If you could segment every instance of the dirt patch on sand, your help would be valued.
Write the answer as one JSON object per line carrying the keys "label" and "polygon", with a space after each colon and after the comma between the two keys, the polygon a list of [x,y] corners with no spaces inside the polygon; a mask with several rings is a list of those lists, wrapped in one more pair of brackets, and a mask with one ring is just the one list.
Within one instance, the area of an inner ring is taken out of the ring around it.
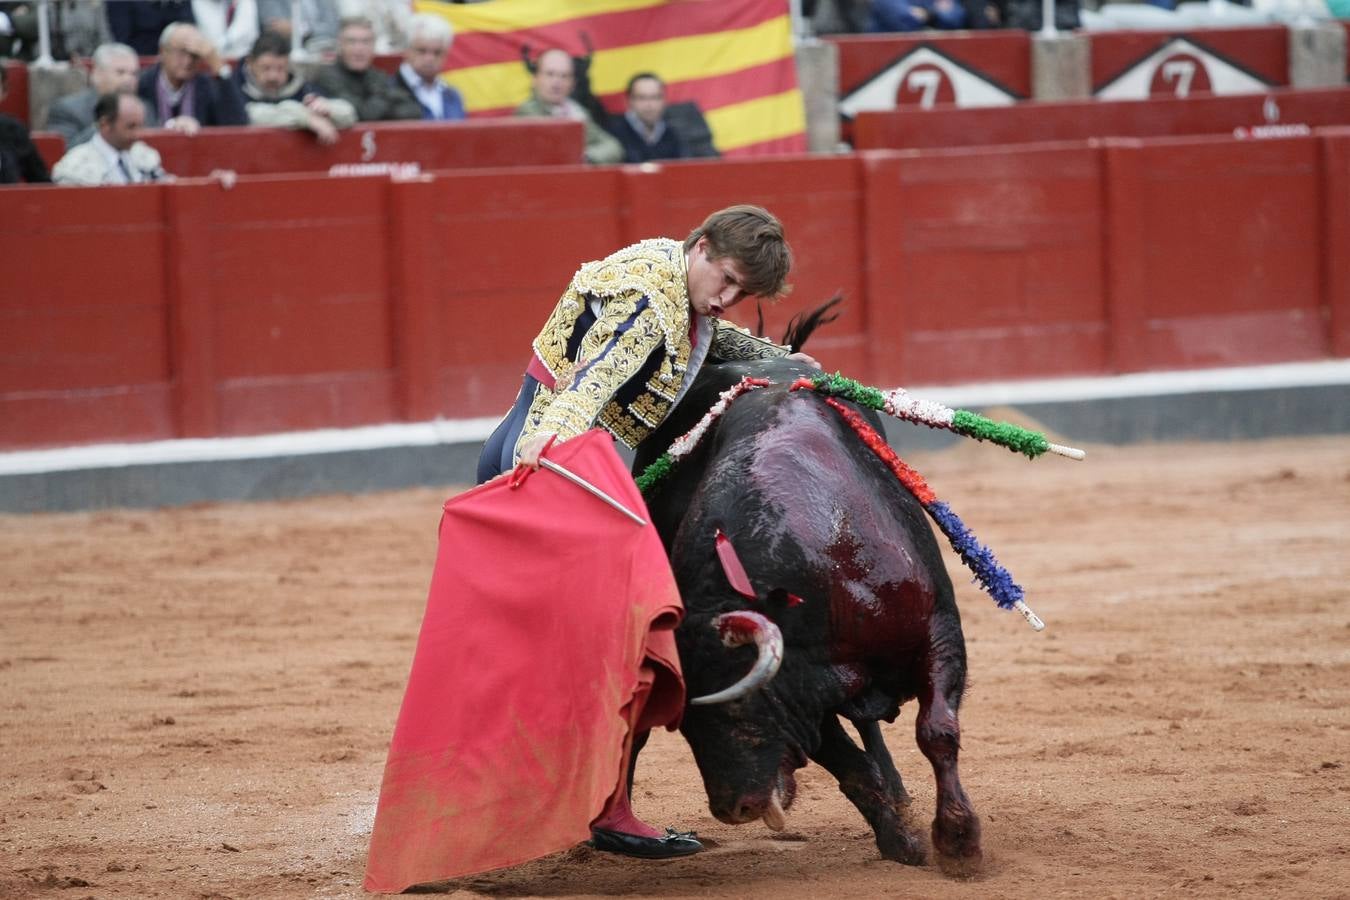
{"label": "dirt patch on sand", "polygon": [[[867,826],[817,766],[803,770],[787,833],[723,825],[709,817],[696,769],[679,735],[657,735],[641,760],[637,810],[652,822],[697,829],[714,847],[694,858],[648,864],[577,849],[508,871],[439,886],[462,895],[813,897],[1232,896],[1350,896],[1350,438],[1236,444],[1093,448],[1088,462],[1028,461],[976,444],[909,459],[1023,584],[1049,630],[1037,636],[1014,614],[998,611],[949,556],[966,630],[973,684],[963,709],[963,782],[983,820],[986,868],[970,883],[880,861]],[[443,489],[154,511],[0,517],[0,897],[357,897],[376,794],[423,607]],[[898,765],[925,818],[932,816],[932,773],[912,742],[913,706],[886,731]]]}

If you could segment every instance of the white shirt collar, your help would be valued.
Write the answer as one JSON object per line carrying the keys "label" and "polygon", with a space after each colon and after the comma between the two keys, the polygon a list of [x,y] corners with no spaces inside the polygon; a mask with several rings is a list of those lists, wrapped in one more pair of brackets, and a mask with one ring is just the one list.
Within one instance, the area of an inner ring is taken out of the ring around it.
{"label": "white shirt collar", "polygon": [[427,86],[408,63],[404,61],[399,68],[399,73],[422,105],[432,110],[436,118],[443,118],[445,113],[443,93],[440,89],[440,83],[437,79]]}
{"label": "white shirt collar", "polygon": [[[129,153],[118,151],[104,139],[100,132],[95,131],[90,142],[99,153],[106,161],[113,183],[138,183],[147,180],[142,173],[131,160]],[[119,159],[125,166],[125,173],[119,165]]]}

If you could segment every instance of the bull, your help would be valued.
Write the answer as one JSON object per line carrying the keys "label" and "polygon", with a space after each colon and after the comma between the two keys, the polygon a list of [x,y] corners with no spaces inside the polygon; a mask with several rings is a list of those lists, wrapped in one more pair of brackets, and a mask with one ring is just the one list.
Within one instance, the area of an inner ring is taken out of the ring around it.
{"label": "bull", "polygon": [[[712,814],[726,824],[762,820],[772,829],[782,829],[796,792],[794,772],[812,759],[830,772],[871,827],[882,857],[906,864],[924,863],[925,845],[908,817],[910,798],[885,744],[879,722],[893,721],[903,703],[917,699],[916,743],[933,767],[938,791],[930,841],[940,868],[951,874],[970,874],[981,859],[979,820],[958,778],[959,709],[966,682],[965,644],[951,582],[921,505],[815,391],[787,389],[796,378],[815,372],[794,360],[706,363],[676,411],[644,445],[633,463],[637,473],[697,422],[723,391],[748,375],[770,379],[775,385],[749,392],[733,402],[695,452],[647,496],[650,514],[668,553],[687,612],[676,636],[691,700],[681,726],[704,781]],[[713,544],[724,533],[753,585],[754,600],[736,590]],[[791,330],[788,342],[799,349],[824,309]],[[723,636],[757,646],[731,647],[723,646]],[[862,747],[845,731],[844,719],[854,726]]]}

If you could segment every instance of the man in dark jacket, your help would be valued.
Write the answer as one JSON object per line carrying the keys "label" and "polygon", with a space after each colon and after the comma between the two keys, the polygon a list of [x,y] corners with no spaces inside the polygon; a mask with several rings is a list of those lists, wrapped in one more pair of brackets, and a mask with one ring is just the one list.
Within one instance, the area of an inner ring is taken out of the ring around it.
{"label": "man in dark jacket", "polygon": [[231,78],[232,70],[223,64],[216,49],[192,24],[175,23],[166,27],[160,39],[160,61],[142,73],[138,81],[137,92],[148,108],[147,125],[161,127],[192,135],[202,127],[249,124],[242,97]]}
{"label": "man in dark jacket", "polygon": [[[0,114],[0,184],[11,184],[20,182],[47,183],[51,180],[46,166],[31,139],[30,133],[24,124],[9,116]],[[0,65],[0,103],[7,93],[7,74],[4,67]]]}
{"label": "man in dark jacket", "polygon": [[264,31],[254,43],[245,63],[237,69],[235,82],[244,97],[250,122],[255,125],[309,130],[315,134],[321,144],[330,145],[337,141],[339,129],[351,127],[357,120],[356,112],[348,101],[337,98],[327,98],[299,74],[291,71],[289,65],[290,41],[277,32]]}
{"label": "man in dark jacket", "polygon": [[611,118],[609,129],[624,146],[625,162],[638,163],[651,160],[684,158],[690,155],[683,139],[665,120],[665,85],[656,74],[644,72],[631,77],[627,87],[627,109],[623,116]]}
{"label": "man in dark jacket", "polygon": [[374,28],[370,21],[362,17],[343,18],[339,31],[337,58],[334,64],[320,68],[312,82],[327,97],[344,99],[351,103],[362,121],[422,119],[423,108],[412,94],[397,87],[388,75],[373,67],[375,39]]}
{"label": "man in dark jacket", "polygon": [[190,0],[138,0],[138,2],[115,2],[105,3],[107,21],[114,40],[131,46],[139,56],[155,56],[159,52],[160,40],[165,28],[172,23],[194,23],[195,19]]}

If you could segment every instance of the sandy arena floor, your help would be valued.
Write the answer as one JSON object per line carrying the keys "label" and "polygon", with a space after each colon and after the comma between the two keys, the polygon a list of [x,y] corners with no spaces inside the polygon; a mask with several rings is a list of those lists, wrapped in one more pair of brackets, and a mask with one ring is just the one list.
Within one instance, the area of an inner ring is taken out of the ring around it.
{"label": "sandy arena floor", "polygon": [[[984,822],[986,868],[972,883],[880,861],[867,826],[819,767],[804,769],[787,833],[712,820],[693,763],[679,735],[658,735],[643,756],[636,805],[649,821],[696,829],[715,846],[697,858],[649,864],[577,849],[515,869],[438,886],[445,892],[502,896],[943,897],[1350,897],[1350,437],[1239,444],[1091,448],[1086,464],[1050,458],[1033,463],[977,444],[909,458],[1022,583],[1049,630],[1037,636],[1014,614],[998,611],[949,556],[965,622],[973,685],[963,709],[963,781]],[[0,897],[357,897],[380,774],[422,613],[443,490],[414,490],[380,495],[167,510],[0,518]],[[912,739],[912,706],[887,731],[898,765],[925,818],[932,817],[933,777]]]}

